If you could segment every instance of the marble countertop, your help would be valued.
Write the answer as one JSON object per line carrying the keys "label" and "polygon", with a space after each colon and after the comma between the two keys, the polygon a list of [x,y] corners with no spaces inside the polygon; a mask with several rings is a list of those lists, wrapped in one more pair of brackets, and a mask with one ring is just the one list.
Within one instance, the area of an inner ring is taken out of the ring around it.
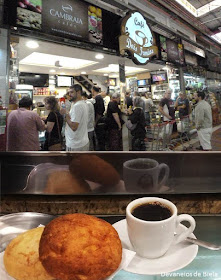
{"label": "marble countertop", "polygon": [[150,196],[158,196],[172,201],[177,206],[179,213],[198,214],[221,214],[221,193],[210,193],[212,194],[204,193],[184,194],[159,194],[151,195],[147,194],[131,195],[71,195],[28,195],[30,194],[22,195],[2,195],[1,198],[0,212],[6,214],[18,212],[24,212],[28,211],[33,212],[38,212],[55,215],[61,215],[71,213],[82,213],[96,215],[125,215],[126,206],[128,205],[130,201],[139,197]]}

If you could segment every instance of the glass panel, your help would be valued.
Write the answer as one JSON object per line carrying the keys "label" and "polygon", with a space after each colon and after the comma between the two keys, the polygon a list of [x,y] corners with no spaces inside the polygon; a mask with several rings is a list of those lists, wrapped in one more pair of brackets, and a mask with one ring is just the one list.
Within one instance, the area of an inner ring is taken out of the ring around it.
{"label": "glass panel", "polygon": [[1,153],[1,190],[2,194],[18,193],[51,194],[134,194],[148,194],[163,193],[167,194],[196,193],[215,193],[220,192],[220,187],[221,175],[220,171],[221,161],[220,152],[172,152],[149,152],[144,153],[138,152],[127,152],[73,153],[59,152],[61,153]]}

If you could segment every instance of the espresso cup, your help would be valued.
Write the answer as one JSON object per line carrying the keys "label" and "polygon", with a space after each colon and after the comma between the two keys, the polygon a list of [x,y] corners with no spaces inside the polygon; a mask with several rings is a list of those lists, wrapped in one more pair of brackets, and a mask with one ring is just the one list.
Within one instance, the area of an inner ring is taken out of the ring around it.
{"label": "espresso cup", "polygon": [[[163,163],[160,164],[155,160],[147,158],[138,158],[124,162],[123,167],[123,178],[125,183],[125,187],[127,191],[132,192],[139,192],[154,191],[154,192],[158,191],[160,187],[166,182],[169,176],[169,166]],[[161,172],[164,172],[163,178],[159,181],[160,176]]]}
{"label": "espresso cup", "polygon": [[[177,215],[177,208],[172,202],[161,198],[153,197],[143,197],[130,202],[126,209],[126,214],[127,228],[130,241],[134,249],[139,256],[152,259],[161,257],[166,253],[171,246],[179,243],[186,239],[195,229],[195,221],[193,217],[187,214]],[[175,234],[179,225],[182,221],[188,221],[190,225],[188,229],[187,227],[181,234]]]}

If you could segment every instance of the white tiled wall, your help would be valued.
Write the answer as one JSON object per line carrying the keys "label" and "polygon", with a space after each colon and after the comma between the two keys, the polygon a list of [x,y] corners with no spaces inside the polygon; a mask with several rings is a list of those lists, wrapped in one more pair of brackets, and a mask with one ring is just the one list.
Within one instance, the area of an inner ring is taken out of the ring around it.
{"label": "white tiled wall", "polygon": [[0,29],[0,95],[2,96],[3,104],[4,106],[8,106],[8,98],[9,100],[8,91],[7,70],[8,65],[7,64],[8,48],[8,30],[6,29]]}

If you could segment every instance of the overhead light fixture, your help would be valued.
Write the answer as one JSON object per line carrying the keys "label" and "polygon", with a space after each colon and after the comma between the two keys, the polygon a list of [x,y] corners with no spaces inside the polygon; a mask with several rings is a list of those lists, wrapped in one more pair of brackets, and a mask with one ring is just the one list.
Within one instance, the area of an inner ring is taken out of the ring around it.
{"label": "overhead light fixture", "polygon": [[63,72],[61,73],[59,74],[61,75],[65,75],[65,73]]}
{"label": "overhead light fixture", "polygon": [[104,57],[104,55],[102,54],[98,54],[94,57],[97,59],[103,59]]}
{"label": "overhead light fixture", "polygon": [[39,47],[39,44],[35,41],[28,41],[26,44],[27,47],[30,48],[34,49]]}
{"label": "overhead light fixture", "polygon": [[58,70],[59,67],[63,67],[63,69],[67,69],[76,70],[81,69],[80,71],[84,69],[88,69],[86,67],[99,63],[98,61],[94,61],[88,60],[69,57],[54,55],[46,53],[33,52],[18,62],[20,63],[18,64],[23,64],[34,65],[44,67],[48,67],[46,68]]}
{"label": "overhead light fixture", "polygon": [[82,72],[80,73],[84,75],[87,73],[84,71]]}
{"label": "overhead light fixture", "polygon": [[[105,73],[106,75],[107,71],[109,73],[119,73],[119,65],[117,64],[109,64],[108,67],[103,68],[95,70],[92,71],[97,72],[99,72],[104,74]],[[146,72],[147,70],[143,68],[133,67],[125,66],[125,70],[126,74],[131,74],[141,72]]]}
{"label": "overhead light fixture", "polygon": [[106,73],[102,75],[107,76],[110,75]]}
{"label": "overhead light fixture", "polygon": [[56,71],[57,70],[52,69],[48,72],[55,73]]}

